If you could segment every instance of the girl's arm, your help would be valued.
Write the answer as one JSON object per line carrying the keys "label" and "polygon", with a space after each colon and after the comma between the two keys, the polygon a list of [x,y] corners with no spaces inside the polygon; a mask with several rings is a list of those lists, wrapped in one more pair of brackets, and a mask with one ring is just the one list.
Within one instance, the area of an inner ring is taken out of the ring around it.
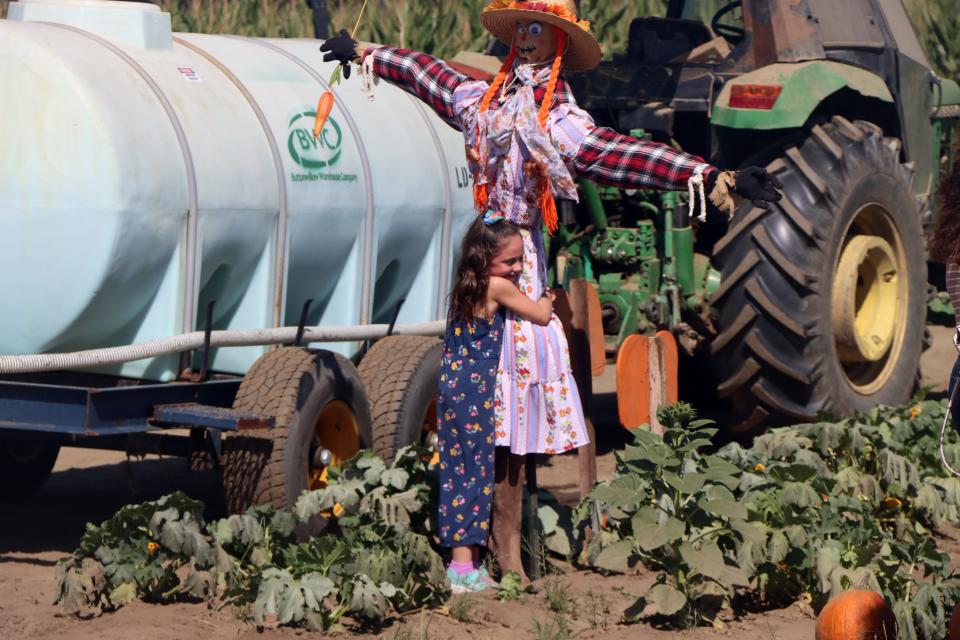
{"label": "girl's arm", "polygon": [[549,325],[552,315],[552,300],[545,295],[538,301],[534,301],[522,293],[513,282],[501,277],[491,276],[488,288],[488,300],[495,302],[534,323],[543,326]]}

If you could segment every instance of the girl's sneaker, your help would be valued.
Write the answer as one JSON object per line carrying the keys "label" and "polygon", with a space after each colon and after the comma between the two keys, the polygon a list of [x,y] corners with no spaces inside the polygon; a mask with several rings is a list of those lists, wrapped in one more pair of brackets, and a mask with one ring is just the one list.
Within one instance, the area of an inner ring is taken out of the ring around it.
{"label": "girl's sneaker", "polygon": [[[447,576],[451,584],[451,590],[453,594],[460,594],[481,592],[491,587],[484,578],[485,572],[481,574],[480,570],[475,569],[462,575],[452,568],[447,568]],[[485,577],[489,580],[489,574]]]}

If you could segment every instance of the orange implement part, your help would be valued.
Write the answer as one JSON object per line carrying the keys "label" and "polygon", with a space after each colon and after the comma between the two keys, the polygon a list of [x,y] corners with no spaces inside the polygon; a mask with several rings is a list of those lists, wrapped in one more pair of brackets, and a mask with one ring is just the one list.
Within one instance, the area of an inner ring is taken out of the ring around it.
{"label": "orange implement part", "polygon": [[675,403],[679,401],[679,386],[678,379],[679,357],[678,346],[674,335],[668,331],[661,331],[656,334],[661,340],[665,365],[665,381],[667,388],[667,399],[668,403]]}
{"label": "orange implement part", "polygon": [[628,429],[635,429],[650,424],[651,405],[650,407],[649,368],[650,340],[647,336],[630,335],[623,343],[619,351],[616,364],[617,394],[618,409],[621,425]]}
{"label": "orange implement part", "polygon": [[589,326],[588,335],[590,343],[592,371],[594,376],[599,376],[605,371],[606,361],[605,344],[601,305],[597,289],[592,283],[587,282],[587,299],[589,319]]}
{"label": "orange implement part", "polygon": [[574,313],[574,325],[576,329],[585,333],[589,346],[591,371],[593,376],[601,375],[605,371],[606,359],[602,312],[599,296],[595,285],[584,279],[572,279],[569,285],[569,303],[572,308],[577,309]]}

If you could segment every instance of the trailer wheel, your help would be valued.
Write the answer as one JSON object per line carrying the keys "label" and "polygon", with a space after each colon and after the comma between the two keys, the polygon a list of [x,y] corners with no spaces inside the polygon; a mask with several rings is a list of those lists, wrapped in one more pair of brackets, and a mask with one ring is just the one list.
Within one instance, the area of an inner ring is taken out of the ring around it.
{"label": "trailer wheel", "polygon": [[812,420],[820,410],[842,416],[880,404],[897,404],[908,400],[914,388],[925,331],[926,262],[918,205],[913,195],[911,169],[900,162],[900,140],[884,137],[881,129],[871,123],[835,117],[827,124],[814,126],[805,138],[767,166],[784,184],[784,200],[766,211],[744,205],[726,235],[714,248],[724,279],[712,302],[719,311],[719,334],[710,348],[720,377],[719,395],[731,399],[736,419],[734,431],[752,432],[780,422]]}
{"label": "trailer wheel", "polygon": [[398,450],[417,441],[433,447],[437,425],[437,388],[443,345],[438,339],[419,336],[390,336],[376,342],[359,364],[359,373],[369,397],[373,423],[373,450],[386,461],[392,461]]}
{"label": "trailer wheel", "polygon": [[227,508],[232,513],[239,513],[252,506],[267,504],[281,510],[291,508],[303,491],[325,487],[329,466],[346,461],[362,449],[370,446],[372,432],[368,401],[356,369],[348,359],[332,352],[282,347],[266,354],[257,361],[243,380],[234,403],[235,409],[275,416],[276,426],[269,431],[234,434],[224,440],[222,469]]}
{"label": "trailer wheel", "polygon": [[0,501],[14,501],[31,497],[41,488],[49,477],[59,454],[60,446],[34,439],[20,438],[2,438],[0,442]]}

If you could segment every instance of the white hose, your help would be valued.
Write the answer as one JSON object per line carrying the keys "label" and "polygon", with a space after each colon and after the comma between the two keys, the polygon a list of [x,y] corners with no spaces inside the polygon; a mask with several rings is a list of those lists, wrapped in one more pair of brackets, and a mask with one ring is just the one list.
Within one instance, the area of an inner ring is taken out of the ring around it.
{"label": "white hose", "polygon": [[[26,373],[90,368],[118,364],[199,349],[204,345],[205,332],[199,331],[186,334],[123,346],[68,353],[0,356],[0,374]],[[297,327],[239,331],[211,331],[210,348],[219,347],[261,346],[293,343],[296,337]],[[319,342],[348,342],[372,340],[385,337],[390,330],[387,324],[353,326],[305,327],[302,344]],[[445,331],[445,321],[394,326],[393,334],[400,335],[442,336]]]}

